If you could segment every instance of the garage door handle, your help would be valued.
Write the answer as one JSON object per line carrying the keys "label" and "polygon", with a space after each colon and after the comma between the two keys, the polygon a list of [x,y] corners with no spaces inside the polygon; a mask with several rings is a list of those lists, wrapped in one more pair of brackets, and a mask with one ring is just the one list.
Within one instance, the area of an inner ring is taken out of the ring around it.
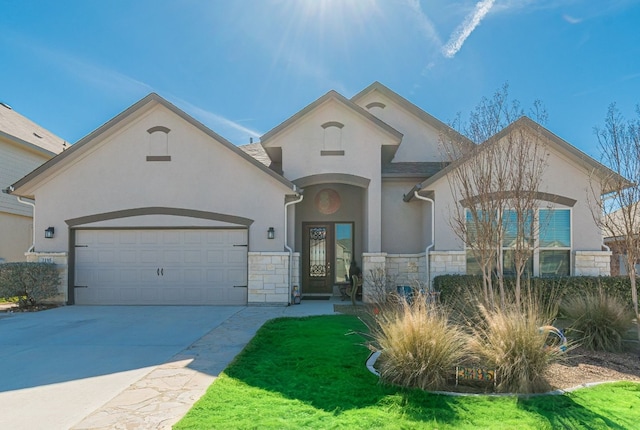
{"label": "garage door handle", "polygon": [[246,288],[249,286],[245,285],[235,285],[232,287],[237,288]]}
{"label": "garage door handle", "polygon": [[157,271],[157,276],[160,276],[160,268],[158,268]]}
{"label": "garage door handle", "polygon": [[163,274],[163,268],[161,268],[160,271],[161,276],[165,276]]}

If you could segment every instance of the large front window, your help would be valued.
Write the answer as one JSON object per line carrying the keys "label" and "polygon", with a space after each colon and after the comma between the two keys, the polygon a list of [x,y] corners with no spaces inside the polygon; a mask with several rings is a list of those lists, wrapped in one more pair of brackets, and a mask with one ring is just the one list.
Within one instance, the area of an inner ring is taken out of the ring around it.
{"label": "large front window", "polygon": [[[517,261],[524,261],[524,274],[542,276],[570,276],[571,234],[571,209],[539,209],[535,218],[532,211],[522,214],[512,210],[505,210],[502,214],[501,228],[495,233],[500,236],[499,254],[495,258],[501,260],[504,276],[516,276]],[[483,274],[480,265],[476,257],[478,253],[468,246],[466,253],[467,257],[467,274]],[[466,220],[467,224],[468,244],[474,244],[474,248],[480,245],[477,241],[477,234],[478,228],[475,224],[471,211],[467,210]],[[497,264],[491,264],[494,269]]]}

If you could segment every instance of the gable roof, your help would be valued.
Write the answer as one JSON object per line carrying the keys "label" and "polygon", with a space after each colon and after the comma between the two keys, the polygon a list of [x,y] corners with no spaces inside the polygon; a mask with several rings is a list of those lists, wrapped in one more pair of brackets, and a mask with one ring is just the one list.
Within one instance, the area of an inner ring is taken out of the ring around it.
{"label": "gable roof", "polygon": [[[554,148],[587,171],[592,172],[604,178],[608,177],[615,176],[625,182],[627,181],[602,164],[559,137],[541,125],[526,116],[523,116],[478,146],[478,150],[482,151],[492,145],[497,143],[516,129],[524,127],[532,131],[540,133],[546,140],[552,144]],[[414,195],[414,191],[425,190],[457,168],[469,159],[463,156],[421,183],[412,188],[409,193],[405,194],[405,201],[410,201]],[[604,195],[608,190],[601,190]]]}
{"label": "gable roof", "polygon": [[30,182],[43,175],[55,166],[67,164],[85,152],[98,142],[98,137],[115,128],[131,116],[153,103],[161,105],[218,142],[239,156],[289,188],[296,189],[294,184],[261,163],[230,142],[207,127],[203,124],[155,93],[151,93],[83,138],[66,150],[37,168],[8,188],[9,193],[13,193]]}
{"label": "gable roof", "polygon": [[461,142],[470,146],[475,144],[471,140],[461,134],[445,123],[436,118],[379,82],[375,81],[370,85],[351,98],[352,102],[357,104],[361,99],[372,92],[376,91],[380,93],[384,96],[432,127],[438,131],[444,133],[453,133],[459,138]]}
{"label": "gable roof", "polygon": [[373,115],[366,110],[346,98],[334,90],[331,90],[283,122],[266,133],[261,138],[261,143],[263,146],[276,136],[281,133],[303,117],[310,113],[315,109],[329,100],[334,100],[343,105],[365,119],[373,123],[376,127],[396,140],[401,141],[403,134]]}
{"label": "gable roof", "polygon": [[18,113],[5,103],[0,103],[0,136],[17,144],[51,157],[63,151],[67,145],[65,141],[51,132]]}

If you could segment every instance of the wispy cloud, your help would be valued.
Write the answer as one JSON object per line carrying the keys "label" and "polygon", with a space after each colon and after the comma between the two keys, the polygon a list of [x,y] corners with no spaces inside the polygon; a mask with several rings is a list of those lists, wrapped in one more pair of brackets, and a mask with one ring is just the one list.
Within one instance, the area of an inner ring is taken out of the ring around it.
{"label": "wispy cloud", "polygon": [[462,23],[454,31],[446,45],[444,46],[442,51],[446,58],[453,58],[457,52],[461,49],[466,40],[483,19],[489,12],[493,6],[495,0],[482,0],[476,4],[474,11],[468,15]]}
{"label": "wispy cloud", "polygon": [[563,14],[562,17],[565,21],[571,24],[577,24],[583,21],[581,18],[578,18],[571,16],[567,14]]}
{"label": "wispy cloud", "polygon": [[178,107],[197,119],[217,133],[236,144],[248,143],[249,137],[256,138],[260,137],[263,133],[244,126],[238,122],[229,119],[174,96],[168,96],[167,98]]}
{"label": "wispy cloud", "polygon": [[413,14],[416,19],[421,30],[425,35],[429,41],[434,43],[438,46],[442,46],[442,42],[436,29],[433,23],[427,15],[422,9],[419,0],[405,0],[405,3]]}

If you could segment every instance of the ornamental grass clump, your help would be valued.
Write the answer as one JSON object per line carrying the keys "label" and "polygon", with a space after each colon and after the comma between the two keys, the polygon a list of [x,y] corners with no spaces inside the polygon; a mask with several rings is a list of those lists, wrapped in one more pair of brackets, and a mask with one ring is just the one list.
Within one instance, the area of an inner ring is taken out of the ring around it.
{"label": "ornamental grass clump", "polygon": [[572,296],[563,300],[561,307],[561,313],[571,321],[567,332],[588,350],[618,351],[623,348],[623,335],[632,327],[633,314],[620,297],[601,291],[586,292],[585,294]]}
{"label": "ornamental grass clump", "polygon": [[468,344],[468,336],[458,327],[449,322],[448,313],[432,304],[427,304],[423,296],[414,297],[412,305],[402,301],[395,308],[387,307],[376,316],[376,325],[371,327],[373,339],[382,350],[378,365],[381,379],[385,382],[406,387],[416,387],[428,390],[438,390],[445,386],[449,377],[454,374],[455,366],[469,355]]}
{"label": "ornamental grass clump", "polygon": [[550,324],[551,320],[547,313],[540,310],[539,302],[535,300],[527,300],[519,307],[512,303],[507,303],[501,307],[490,308],[478,303],[479,319],[472,329],[474,334],[471,347],[486,367],[496,369],[497,379],[497,392],[530,393],[547,391],[550,387],[544,376],[546,369],[553,363],[561,360],[564,356],[563,349],[548,344],[548,333],[540,328]]}

